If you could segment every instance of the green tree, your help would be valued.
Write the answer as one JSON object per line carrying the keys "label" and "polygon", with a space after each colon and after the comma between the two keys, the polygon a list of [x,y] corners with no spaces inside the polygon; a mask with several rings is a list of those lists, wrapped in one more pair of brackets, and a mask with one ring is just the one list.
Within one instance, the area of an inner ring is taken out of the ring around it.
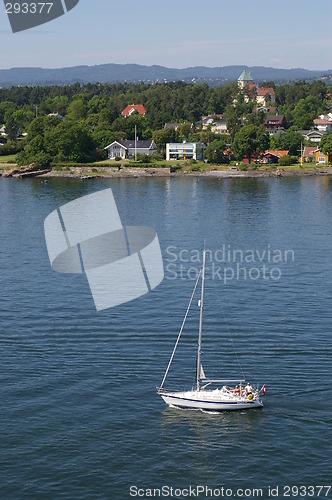
{"label": "green tree", "polygon": [[320,142],[320,150],[324,153],[329,155],[329,161],[331,161],[332,155],[332,132],[328,134],[324,136],[323,136]]}
{"label": "green tree", "polygon": [[147,140],[151,139],[152,131],[149,125],[147,117],[140,115],[137,114],[127,117],[122,116],[116,119],[113,123],[111,127],[111,131],[124,131],[126,135],[129,139],[134,139],[135,135],[135,127],[136,125],[137,135],[138,139]]}
{"label": "green tree", "polygon": [[246,156],[249,160],[249,164],[251,162],[251,158],[253,154],[258,154],[263,151],[267,149],[269,145],[269,136],[265,132],[265,130],[261,127],[257,127],[253,125],[245,125],[237,132],[236,132],[232,146],[233,152],[240,161]]}
{"label": "green tree", "polygon": [[301,142],[303,141],[303,137],[297,132],[288,129],[285,133],[281,134],[277,134],[275,137],[276,148],[279,149],[288,150],[290,155],[297,156],[299,155],[299,151],[301,147]]}
{"label": "green tree", "polygon": [[5,132],[7,135],[8,140],[12,141],[16,139],[18,134],[18,129],[15,122],[13,115],[9,114],[5,122]]}
{"label": "green tree", "polygon": [[37,163],[37,159],[40,164],[46,165],[47,161],[53,159],[61,161],[72,161],[79,162],[93,160],[96,156],[96,149],[95,144],[91,135],[84,126],[84,125],[67,120],[63,121],[53,117],[46,116],[36,118],[31,124],[29,128],[27,140],[27,145],[23,153],[18,157],[20,164],[24,163]]}
{"label": "green tree", "polygon": [[225,111],[224,115],[226,119],[227,127],[227,129],[230,135],[232,140],[234,139],[235,135],[239,130],[241,125],[241,121],[235,108],[233,105],[228,105]]}
{"label": "green tree", "polygon": [[63,121],[53,129],[46,131],[44,139],[44,150],[61,161],[70,161],[79,162],[93,160],[95,152],[95,146],[92,138],[83,125],[67,121]]}
{"label": "green tree", "polygon": [[166,145],[167,143],[176,142],[177,140],[177,136],[176,131],[172,128],[164,128],[162,129],[156,130],[152,132],[152,137],[156,144],[158,151],[162,152],[164,155],[166,151]]}
{"label": "green tree", "polygon": [[321,103],[319,97],[309,96],[299,100],[294,109],[293,114],[292,112],[294,126],[301,130],[310,129],[313,125],[313,117],[318,115],[321,109]]}
{"label": "green tree", "polygon": [[219,164],[223,164],[228,163],[229,157],[228,153],[226,152],[227,146],[227,136],[221,136],[221,138],[213,140],[208,146],[205,151],[204,158],[210,163]]}
{"label": "green tree", "polygon": [[86,116],[86,106],[82,99],[74,99],[76,100],[72,101],[68,107],[67,111],[67,115],[68,119],[70,119],[74,121],[79,121],[85,118]]}
{"label": "green tree", "polygon": [[178,132],[179,140],[184,141],[182,140],[186,140],[187,141],[191,132],[191,124],[186,122],[179,125],[177,132]]}

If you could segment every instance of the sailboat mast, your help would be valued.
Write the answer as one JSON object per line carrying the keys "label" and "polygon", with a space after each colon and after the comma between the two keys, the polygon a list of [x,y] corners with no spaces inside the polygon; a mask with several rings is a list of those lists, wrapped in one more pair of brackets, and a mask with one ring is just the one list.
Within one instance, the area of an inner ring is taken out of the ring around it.
{"label": "sailboat mast", "polygon": [[196,378],[196,390],[199,391],[200,389],[201,362],[201,355],[202,333],[203,315],[204,297],[205,275],[206,254],[205,243],[204,241],[203,259],[202,274],[202,285],[201,289],[200,308],[199,330],[198,345],[197,357]]}

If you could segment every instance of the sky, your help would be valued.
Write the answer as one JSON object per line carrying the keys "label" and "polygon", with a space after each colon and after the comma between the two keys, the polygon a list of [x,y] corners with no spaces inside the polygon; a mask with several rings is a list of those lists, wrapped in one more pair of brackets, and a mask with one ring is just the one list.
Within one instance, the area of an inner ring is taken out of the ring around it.
{"label": "sky", "polygon": [[169,67],[182,68],[193,66],[207,66],[211,67],[232,65],[269,66],[280,68],[300,68],[323,70],[332,69],[332,31],[329,27],[332,17],[332,0],[320,0],[315,3],[310,0],[191,0],[128,0],[124,2],[109,0],[80,0],[77,6],[59,18],[36,28],[13,34],[6,13],[4,3],[0,1],[0,69],[16,67],[39,67],[52,68],[113,63],[132,63],[148,65],[156,64]]}

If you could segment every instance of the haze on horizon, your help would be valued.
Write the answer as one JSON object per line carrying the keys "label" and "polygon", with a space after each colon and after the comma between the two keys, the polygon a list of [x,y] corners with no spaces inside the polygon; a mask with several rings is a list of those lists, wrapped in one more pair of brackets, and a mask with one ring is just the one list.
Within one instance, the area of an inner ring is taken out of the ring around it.
{"label": "haze on horizon", "polygon": [[128,0],[124,7],[109,0],[81,0],[76,8],[60,18],[38,28],[15,34],[11,32],[3,2],[0,11],[0,36],[3,49],[0,61],[0,69],[19,67],[32,67],[55,68],[113,63],[121,64],[134,63],[150,66],[155,64],[172,68],[184,68],[194,66],[217,67],[231,65],[262,66],[288,69],[299,68],[318,70],[332,70],[332,31],[327,29],[327,22],[321,22],[332,18],[332,0],[321,0],[314,8],[310,0],[277,0],[270,2],[263,0],[239,0],[235,3],[219,0],[211,0],[203,5],[196,0],[171,0],[158,4],[149,0]]}

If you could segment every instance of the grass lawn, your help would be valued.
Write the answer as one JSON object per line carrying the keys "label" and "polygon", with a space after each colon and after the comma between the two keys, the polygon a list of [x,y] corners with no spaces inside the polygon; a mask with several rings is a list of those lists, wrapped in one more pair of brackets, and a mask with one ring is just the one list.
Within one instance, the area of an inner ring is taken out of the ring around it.
{"label": "grass lawn", "polygon": [[10,155],[0,156],[0,164],[3,163],[11,163],[15,164],[16,163],[15,158],[16,158],[16,154],[14,154]]}

